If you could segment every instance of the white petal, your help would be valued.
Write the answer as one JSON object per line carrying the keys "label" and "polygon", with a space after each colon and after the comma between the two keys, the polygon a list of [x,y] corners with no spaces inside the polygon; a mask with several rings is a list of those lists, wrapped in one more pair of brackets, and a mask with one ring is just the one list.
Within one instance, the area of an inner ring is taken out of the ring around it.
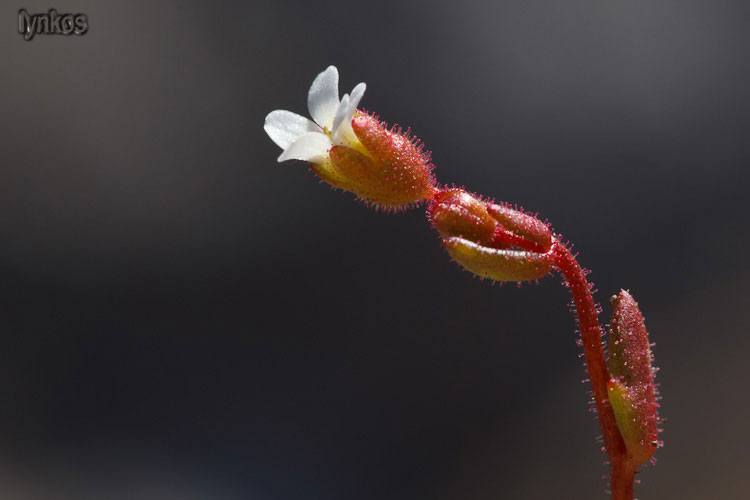
{"label": "white petal", "polygon": [[338,107],[332,126],[332,134],[335,140],[336,133],[348,115],[349,109],[350,98],[348,94],[344,94]]}
{"label": "white petal", "polygon": [[366,89],[366,85],[363,81],[353,88],[350,98],[350,105],[352,108],[352,113],[357,107],[363,96]]}
{"label": "white petal", "polygon": [[366,87],[366,83],[359,83],[353,90],[351,96],[345,95],[346,99],[342,100],[334,120],[333,133],[332,132],[333,141],[337,144],[342,144],[348,141],[356,140],[356,137],[351,126],[351,122],[355,111],[364,94]]}
{"label": "white petal", "polygon": [[311,116],[316,123],[322,127],[327,127],[331,129],[336,111],[339,106],[338,89],[339,74],[336,66],[330,66],[316,77],[311,86],[308,95],[308,108]]}
{"label": "white petal", "polygon": [[274,110],[265,117],[264,129],[271,139],[282,149],[286,149],[301,136],[308,132],[321,132],[321,129],[313,122],[307,118],[292,112],[284,110]]}
{"label": "white petal", "polygon": [[279,156],[278,162],[294,159],[312,162],[320,162],[325,160],[332,145],[331,141],[326,135],[316,132],[309,132],[302,135]]}

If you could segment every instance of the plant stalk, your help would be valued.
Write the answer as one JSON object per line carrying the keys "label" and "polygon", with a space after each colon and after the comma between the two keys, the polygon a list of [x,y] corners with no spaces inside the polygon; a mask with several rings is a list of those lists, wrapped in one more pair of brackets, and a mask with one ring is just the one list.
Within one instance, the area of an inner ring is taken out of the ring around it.
{"label": "plant stalk", "polygon": [[596,307],[590,287],[584,272],[571,252],[556,239],[553,244],[555,263],[568,283],[577,314],[587,369],[601,429],[605,448],[609,458],[611,477],[612,500],[633,500],[634,471],[628,462],[626,445],[618,429],[613,410],[609,402],[607,386],[610,376],[606,363],[601,341],[602,330],[600,326]]}

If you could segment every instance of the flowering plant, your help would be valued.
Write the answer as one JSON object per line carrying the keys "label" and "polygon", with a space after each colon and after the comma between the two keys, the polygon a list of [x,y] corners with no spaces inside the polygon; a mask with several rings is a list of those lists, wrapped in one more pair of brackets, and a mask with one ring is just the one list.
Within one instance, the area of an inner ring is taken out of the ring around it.
{"label": "flowering plant", "polygon": [[474,195],[464,189],[438,185],[432,173],[433,165],[420,142],[400,129],[389,128],[375,116],[357,109],[366,89],[363,82],[338,100],[338,70],[331,66],[316,77],[309,91],[308,105],[313,121],[289,111],[275,110],[266,117],[264,128],[273,141],[284,150],[277,161],[300,160],[309,162],[314,173],[330,185],[350,192],[378,209],[397,211],[423,202],[427,203],[428,219],[441,237],[444,248],[457,263],[477,276],[500,282],[537,280],[555,270],[559,271],[572,294],[594,403],[602,432],[603,449],[609,457],[611,494],[614,500],[633,500],[635,473],[640,466],[651,459],[656,449],[662,445],[658,438],[658,394],[654,380],[653,356],[643,318],[636,302],[628,291],[622,290],[610,300],[613,313],[606,357],[601,338],[604,333],[598,321],[599,310],[593,299],[592,287],[568,245],[562,242],[547,223],[524,211]]}

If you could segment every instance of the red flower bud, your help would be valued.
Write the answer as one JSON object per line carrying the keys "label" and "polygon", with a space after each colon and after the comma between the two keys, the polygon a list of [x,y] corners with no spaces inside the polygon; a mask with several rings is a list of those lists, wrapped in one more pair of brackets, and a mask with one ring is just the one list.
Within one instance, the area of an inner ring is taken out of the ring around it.
{"label": "red flower bud", "polygon": [[433,225],[443,238],[444,247],[458,263],[476,275],[499,281],[522,281],[538,279],[550,271],[555,261],[550,251],[552,238],[547,226],[530,215],[476,198],[462,189],[453,188],[445,190],[435,195],[429,213]]}
{"label": "red flower bud", "polygon": [[618,427],[627,447],[629,460],[635,468],[650,459],[658,445],[658,421],[654,372],[647,331],[640,311],[637,304],[629,293],[623,290],[611,299],[610,304],[613,308],[609,344],[608,367],[613,378],[608,383],[609,399],[614,411]]}

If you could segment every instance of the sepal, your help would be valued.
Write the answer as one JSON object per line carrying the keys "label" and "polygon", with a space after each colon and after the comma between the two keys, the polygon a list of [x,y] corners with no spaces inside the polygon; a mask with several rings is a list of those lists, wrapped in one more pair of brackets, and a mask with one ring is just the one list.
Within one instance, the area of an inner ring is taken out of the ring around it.
{"label": "sepal", "polygon": [[554,264],[553,252],[543,253],[485,247],[460,237],[451,237],[443,240],[443,245],[454,260],[468,270],[478,276],[502,282],[509,281],[519,282],[533,280],[543,277],[551,270]]}
{"label": "sepal", "polygon": [[434,197],[430,210],[430,217],[435,228],[443,238],[458,236],[480,244],[489,244],[493,239],[497,226],[497,221],[489,214],[486,203],[471,195],[462,189],[448,189],[441,192]]}
{"label": "sepal", "polygon": [[532,216],[506,206],[495,204],[488,204],[487,210],[490,215],[509,232],[531,243],[537,245],[537,251],[546,252],[551,248],[552,242],[552,235],[547,224]]}

